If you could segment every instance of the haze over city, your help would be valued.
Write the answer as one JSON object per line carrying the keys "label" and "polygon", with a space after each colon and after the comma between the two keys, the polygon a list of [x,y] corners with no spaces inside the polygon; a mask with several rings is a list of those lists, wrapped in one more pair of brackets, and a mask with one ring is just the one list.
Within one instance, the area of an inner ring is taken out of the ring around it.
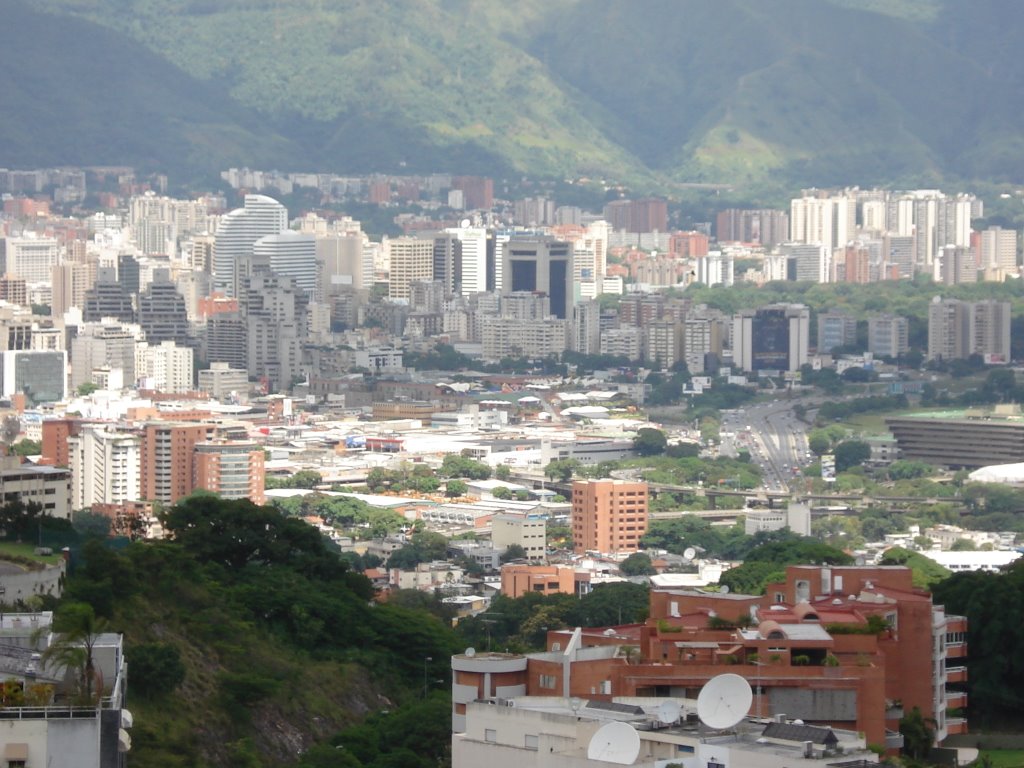
{"label": "haze over city", "polygon": [[1021,236],[1024,202],[1018,56],[1024,7],[1000,0],[718,0],[556,0],[510,4],[479,0],[134,3],[0,0],[5,36],[0,112],[0,747],[7,766],[563,767],[788,768],[795,759],[824,766],[1024,766],[1020,715],[1024,509],[1024,301]]}

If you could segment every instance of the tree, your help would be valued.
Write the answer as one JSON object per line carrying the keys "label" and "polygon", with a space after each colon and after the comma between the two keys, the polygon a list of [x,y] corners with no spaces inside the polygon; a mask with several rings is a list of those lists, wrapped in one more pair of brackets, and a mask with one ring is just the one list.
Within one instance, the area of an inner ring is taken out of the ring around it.
{"label": "tree", "polygon": [[520,559],[527,559],[527,553],[525,548],[518,544],[513,543],[507,547],[500,557],[500,563],[506,563]]}
{"label": "tree", "polygon": [[446,482],[445,494],[450,498],[456,498],[464,496],[468,490],[468,485],[463,481],[456,479],[451,479]]}
{"label": "tree", "polygon": [[853,467],[861,465],[871,457],[871,450],[869,445],[863,441],[851,440],[847,440],[838,444],[835,449],[835,463],[837,472],[843,472]]}
{"label": "tree", "polygon": [[485,480],[491,478],[491,466],[457,454],[447,454],[443,461],[439,473],[444,478],[464,478],[474,480]]}
{"label": "tree", "polygon": [[652,428],[640,428],[633,440],[633,447],[637,454],[641,456],[650,456],[659,455],[665,452],[667,445],[667,439],[665,433],[660,430]]}
{"label": "tree", "polygon": [[510,478],[512,473],[509,466],[502,464],[496,467],[494,471],[494,477],[499,480],[507,482]]}
{"label": "tree", "polygon": [[580,462],[575,459],[558,459],[549,463],[544,470],[545,476],[552,480],[567,482],[580,470],[581,466]]}
{"label": "tree", "polygon": [[930,718],[925,718],[919,708],[916,706],[900,720],[899,729],[904,739],[903,752],[916,760],[926,759],[934,741],[934,733]]}
{"label": "tree", "polygon": [[652,563],[651,558],[645,553],[641,552],[637,552],[630,555],[620,563],[619,569],[623,575],[630,576],[646,576],[655,574],[657,572]]}
{"label": "tree", "polygon": [[95,392],[99,389],[98,385],[91,381],[87,381],[79,385],[76,390],[76,394],[81,397],[86,397]]}
{"label": "tree", "polygon": [[[61,668],[73,670],[76,675],[80,694],[84,702],[95,703],[94,688],[97,681],[94,654],[94,647],[99,634],[106,629],[106,620],[97,618],[90,604],[78,602],[72,602],[63,604],[53,618],[53,627],[56,637],[42,654],[43,664],[53,663]],[[95,691],[97,697],[103,691]]]}
{"label": "tree", "polygon": [[0,423],[0,439],[5,444],[10,445],[21,432],[21,424],[19,418],[12,414],[7,414]]}
{"label": "tree", "polygon": [[14,444],[11,448],[11,454],[19,456],[35,456],[40,454],[42,450],[41,442],[36,440],[24,439]]}
{"label": "tree", "polygon": [[831,447],[831,441],[826,434],[818,430],[813,430],[808,437],[808,448],[815,456],[821,456],[828,452]]}
{"label": "tree", "polygon": [[127,659],[131,667],[131,680],[133,693],[137,693],[147,698],[156,698],[166,696],[183,682],[187,674],[177,646],[166,643],[143,643],[128,647]]}
{"label": "tree", "polygon": [[499,486],[494,488],[491,492],[493,498],[501,500],[507,500],[513,498],[513,492],[508,488],[503,486]]}

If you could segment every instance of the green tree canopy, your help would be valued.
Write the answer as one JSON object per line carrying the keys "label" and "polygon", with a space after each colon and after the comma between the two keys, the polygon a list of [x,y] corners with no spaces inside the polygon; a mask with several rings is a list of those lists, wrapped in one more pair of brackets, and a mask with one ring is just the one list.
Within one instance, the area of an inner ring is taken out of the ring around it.
{"label": "green tree canopy", "polygon": [[637,552],[630,555],[619,564],[619,569],[622,574],[628,576],[646,576],[655,574],[657,572],[652,563],[650,556],[642,552]]}
{"label": "green tree canopy", "polygon": [[657,429],[644,427],[638,430],[636,435],[633,440],[633,447],[635,452],[641,456],[651,456],[661,454],[665,452],[667,445],[667,439],[664,432]]}

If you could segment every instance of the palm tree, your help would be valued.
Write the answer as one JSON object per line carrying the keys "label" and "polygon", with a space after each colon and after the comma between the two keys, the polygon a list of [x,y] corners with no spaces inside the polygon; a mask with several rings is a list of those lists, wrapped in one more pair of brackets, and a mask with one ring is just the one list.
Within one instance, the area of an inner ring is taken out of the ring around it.
{"label": "palm tree", "polygon": [[96,617],[92,607],[85,603],[75,602],[64,605],[55,616],[52,627],[54,634],[50,644],[41,655],[41,659],[44,664],[52,663],[61,668],[75,670],[78,680],[79,690],[84,700],[90,704],[94,703],[96,697],[102,692],[101,688],[94,694],[93,690],[97,675],[94,660],[94,648],[97,638],[107,628],[107,623],[103,618]]}

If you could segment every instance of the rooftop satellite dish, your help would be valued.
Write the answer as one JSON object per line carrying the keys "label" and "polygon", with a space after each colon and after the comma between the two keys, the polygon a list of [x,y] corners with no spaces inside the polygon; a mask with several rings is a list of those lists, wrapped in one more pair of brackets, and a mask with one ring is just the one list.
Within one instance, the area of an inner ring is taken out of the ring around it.
{"label": "rooftop satellite dish", "polygon": [[462,219],[460,222],[460,227],[464,229],[469,228],[471,224],[471,223],[470,219],[466,218],[468,219]]}
{"label": "rooftop satellite dish", "polygon": [[684,559],[688,561],[692,561],[696,557],[697,553],[696,549],[692,547],[685,548],[683,555]]}
{"label": "rooftop satellite dish", "polygon": [[639,735],[635,729],[627,723],[619,721],[613,721],[601,726],[591,739],[588,746],[587,755],[588,760],[598,760],[615,764],[628,765],[633,764],[639,755],[641,744]]}
{"label": "rooftop satellite dish", "polygon": [[678,702],[671,700],[667,700],[661,704],[658,708],[656,715],[659,721],[664,724],[674,724],[679,720],[681,713],[681,707]]}
{"label": "rooftop satellite dish", "polygon": [[737,725],[749,712],[753,699],[752,690],[747,680],[738,675],[729,673],[713,677],[701,690],[697,700],[698,717],[706,727],[716,730],[724,730]]}
{"label": "rooftop satellite dish", "polygon": [[465,651],[464,655],[469,658],[473,658],[476,654],[476,651],[474,647],[468,647]]}
{"label": "rooftop satellite dish", "polygon": [[730,587],[727,585],[722,585],[720,588],[719,592],[722,594],[729,594],[730,592]]}

